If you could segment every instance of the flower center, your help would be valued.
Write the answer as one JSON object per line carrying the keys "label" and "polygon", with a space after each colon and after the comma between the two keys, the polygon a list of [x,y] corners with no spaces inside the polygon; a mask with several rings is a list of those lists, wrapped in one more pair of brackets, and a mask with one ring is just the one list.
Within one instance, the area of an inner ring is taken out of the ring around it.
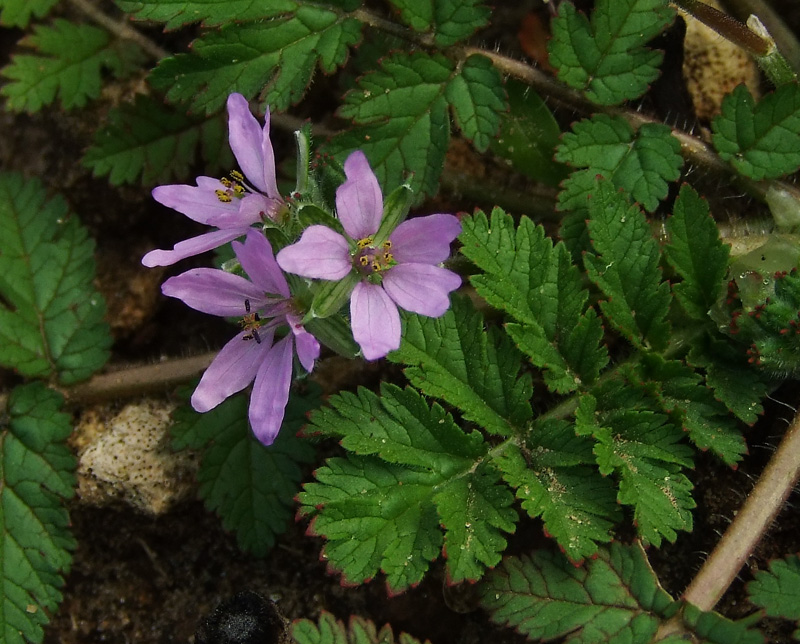
{"label": "flower center", "polygon": [[240,199],[244,197],[246,190],[243,184],[244,180],[244,176],[239,171],[231,171],[230,177],[224,177],[219,180],[225,188],[216,190],[215,193],[220,202],[229,203],[235,198]]}
{"label": "flower center", "polygon": [[387,270],[396,265],[396,263],[391,252],[392,244],[390,240],[384,241],[378,249],[373,246],[374,237],[370,236],[362,239],[357,242],[358,249],[354,255],[354,264],[361,274],[367,277]]}
{"label": "flower center", "polygon": [[255,339],[258,344],[262,343],[258,331],[258,329],[263,323],[257,311],[251,313],[250,302],[248,298],[244,301],[246,313],[240,322],[242,327],[247,333],[241,338],[244,340],[250,340]]}

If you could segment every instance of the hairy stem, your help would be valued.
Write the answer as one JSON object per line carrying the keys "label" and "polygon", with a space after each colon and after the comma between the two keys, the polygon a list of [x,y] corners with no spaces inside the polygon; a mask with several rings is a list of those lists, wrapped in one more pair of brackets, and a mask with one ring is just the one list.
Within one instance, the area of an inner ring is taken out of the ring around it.
{"label": "hairy stem", "polygon": [[727,9],[741,20],[745,20],[751,15],[756,15],[768,29],[779,50],[788,60],[795,72],[800,73],[800,40],[771,6],[762,0],[721,0]]}
{"label": "hairy stem", "polygon": [[691,15],[726,39],[752,54],[759,56],[764,56],[769,52],[770,46],[769,42],[752,31],[744,24],[725,13],[698,0],[671,0],[673,4]]}

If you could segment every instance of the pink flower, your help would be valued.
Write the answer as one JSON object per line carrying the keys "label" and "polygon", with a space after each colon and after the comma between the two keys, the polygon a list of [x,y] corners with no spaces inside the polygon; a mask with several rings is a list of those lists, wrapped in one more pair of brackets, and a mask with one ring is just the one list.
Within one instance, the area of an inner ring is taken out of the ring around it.
{"label": "pink flower", "polygon": [[277,189],[273,148],[269,137],[270,115],[267,110],[263,129],[250,111],[247,100],[240,94],[234,93],[229,96],[227,103],[229,118],[229,143],[242,172],[233,172],[229,178],[218,179],[202,176],[196,179],[196,185],[167,185],[154,188],[152,195],[159,203],[174,209],[196,221],[219,229],[177,243],[172,250],[154,250],[144,256],[142,263],[147,267],[172,265],[178,261],[218,247],[245,234],[250,227],[266,218],[274,218],[284,202]]}
{"label": "pink flower", "polygon": [[[234,241],[232,245],[240,264],[251,280],[217,269],[197,268],[168,279],[162,286],[163,294],[179,299],[192,308],[213,315],[242,318],[242,330],[224,346],[204,374],[191,399],[192,407],[200,413],[211,410],[232,394],[242,390],[255,380],[249,406],[249,420],[255,435],[265,446],[273,443],[280,429],[288,400],[295,351],[302,366],[310,373],[320,352],[320,344],[301,324],[301,317],[293,310],[287,282],[276,262],[269,241],[255,229],[248,228],[244,244]],[[275,331],[282,326],[288,326],[290,332],[274,343]]]}
{"label": "pink flower", "polygon": [[449,293],[461,286],[461,277],[439,265],[450,255],[450,244],[461,233],[461,225],[454,215],[436,214],[404,221],[383,240],[375,238],[383,216],[383,198],[377,179],[362,151],[356,151],[347,158],[344,168],[347,179],[336,191],[337,213],[346,234],[342,235],[323,225],[313,225],[307,228],[296,243],[279,251],[276,261],[283,270],[309,278],[339,281],[354,272],[360,279],[352,292],[350,300],[351,323],[354,337],[367,361],[378,359],[400,346],[401,329],[398,307],[429,317],[440,317],[449,307]]}

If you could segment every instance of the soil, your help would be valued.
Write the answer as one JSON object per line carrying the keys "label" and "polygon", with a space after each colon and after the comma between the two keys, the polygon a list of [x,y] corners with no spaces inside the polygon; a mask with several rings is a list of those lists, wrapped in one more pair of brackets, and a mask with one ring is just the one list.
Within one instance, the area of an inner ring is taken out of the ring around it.
{"label": "soil", "polygon": [[[188,501],[155,518],[123,505],[99,509],[73,501],[69,508],[78,545],[64,589],[64,601],[46,631],[46,644],[145,643],[192,642],[198,625],[218,604],[247,589],[273,600],[286,619],[316,618],[325,610],[344,620],[356,614],[436,644],[520,643],[526,640],[510,630],[495,628],[476,606],[472,587],[447,587],[440,561],[419,587],[389,598],[380,578],[358,588],[347,588],[318,561],[322,540],[305,535],[305,523],[292,524],[266,559],[249,557],[237,548],[235,538],[197,501]],[[166,356],[193,355],[221,345],[229,332],[225,323],[190,311],[179,303],[159,297],[158,284],[174,270],[147,270],[138,263],[143,252],[195,234],[200,230],[186,219],[157,205],[142,186],[110,187],[104,179],[95,179],[78,161],[98,121],[102,122],[111,100],[103,100],[88,109],[67,114],[48,110],[35,115],[0,113],[0,169],[40,177],[51,192],[63,194],[97,241],[99,286],[106,294],[115,341],[112,364],[151,362]],[[788,385],[774,393],[763,419],[747,432],[750,454],[735,472],[706,455],[699,455],[694,473],[696,508],[694,532],[680,535],[676,543],[647,552],[664,588],[675,597],[681,593],[727,526],[778,443],[799,393],[796,386]],[[771,559],[800,551],[800,518],[791,500],[717,609],[736,619],[754,611],[745,599],[744,587],[755,571],[765,568]],[[500,42],[505,51],[519,49],[514,34],[523,14],[539,3],[527,2],[508,10],[482,42]],[[552,547],[538,522],[524,520],[511,538],[510,552],[517,553],[539,547]],[[434,206],[441,211],[473,210],[475,203],[463,203],[454,195],[441,195]],[[374,386],[384,375],[396,380],[398,372],[383,373],[380,366],[357,374],[351,381]],[[0,61],[5,61],[22,32],[0,29]],[[770,642],[789,642],[792,629],[778,621],[768,623]],[[319,104],[301,108],[314,115],[326,114],[332,99],[322,89],[314,88]],[[277,132],[275,144],[279,157],[291,154],[291,134]],[[493,172],[492,163],[475,157],[476,173]],[[180,270],[205,263],[205,257],[182,263]],[[3,372],[0,384],[14,383],[15,377]],[[453,164],[466,172],[462,154]],[[800,11],[794,10],[790,18],[800,23]],[[557,115],[567,123],[575,115]]]}

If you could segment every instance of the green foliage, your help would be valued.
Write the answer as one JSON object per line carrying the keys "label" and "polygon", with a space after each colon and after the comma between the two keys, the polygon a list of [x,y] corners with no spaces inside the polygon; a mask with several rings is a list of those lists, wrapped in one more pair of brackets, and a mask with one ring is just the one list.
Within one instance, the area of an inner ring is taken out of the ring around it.
{"label": "green foliage", "polygon": [[329,151],[342,158],[355,149],[361,149],[366,153],[384,190],[391,190],[405,181],[409,169],[415,173],[408,181],[416,193],[435,194],[450,136],[450,111],[465,137],[472,140],[478,150],[485,151],[500,125],[499,113],[505,109],[506,103],[501,77],[486,57],[474,55],[458,65],[442,55],[417,52],[413,54],[397,53],[383,60],[379,69],[360,78],[357,88],[349,92],[339,112],[342,117],[352,119],[357,126],[334,138]]}
{"label": "green foliage", "polygon": [[64,110],[84,107],[89,99],[96,99],[100,94],[103,70],[110,69],[118,79],[133,73],[143,61],[142,53],[137,46],[128,41],[112,40],[107,31],[85,24],[75,24],[59,18],[50,26],[40,25],[34,26],[34,33],[22,39],[19,44],[37,50],[40,55],[14,55],[11,63],[1,70],[0,74],[10,81],[0,89],[0,95],[5,96],[7,110],[35,112],[54,102],[57,95]]}
{"label": "green foliage", "polygon": [[756,180],[776,178],[796,171],[800,165],[800,86],[795,83],[783,85],[764,97],[756,105],[752,96],[744,85],[740,85],[723,99],[721,112],[712,123],[714,145],[722,158],[730,162],[738,172]]}
{"label": "green foliage", "polygon": [[142,184],[149,185],[187,178],[190,167],[200,152],[204,161],[204,171],[208,173],[232,167],[233,158],[227,143],[227,127],[223,116],[201,117],[190,116],[165,106],[148,96],[137,95],[134,104],[124,104],[109,113],[108,124],[97,132],[92,145],[86,152],[82,160],[83,164],[92,169],[95,176],[108,175],[110,184],[117,185],[135,182],[140,176]]}
{"label": "green foliage", "polygon": [[391,0],[403,21],[416,31],[426,33],[432,33],[435,44],[440,47],[448,47],[469,36],[487,23],[490,13],[489,9],[478,0]]}
{"label": "green foliage", "polygon": [[187,404],[175,412],[175,423],[172,429],[174,448],[203,449],[203,454],[198,473],[199,493],[207,508],[220,514],[225,529],[236,531],[239,547],[258,556],[264,556],[273,546],[278,535],[283,533],[292,518],[293,500],[299,489],[303,465],[314,460],[314,449],[295,435],[305,421],[305,413],[319,405],[319,393],[315,392],[307,398],[291,397],[280,433],[272,446],[264,447],[252,434],[247,419],[248,397],[242,394],[231,397],[208,413],[197,414]]}
{"label": "green foliage", "polygon": [[647,220],[636,205],[630,205],[625,197],[609,181],[600,181],[588,202],[590,217],[588,225],[593,247],[597,254],[586,254],[585,261],[590,279],[598,285],[608,299],[600,303],[601,309],[612,325],[637,346],[663,349],[667,343],[670,329],[667,320],[671,298],[669,284],[663,281],[659,265],[660,253]]}
{"label": "green foliage", "polygon": [[3,241],[0,256],[0,364],[32,377],[57,377],[62,384],[70,384],[88,377],[105,364],[111,340],[107,326],[103,320],[105,309],[103,298],[94,288],[94,244],[62,198],[56,197],[48,201],[43,185],[36,179],[27,180],[17,174],[0,172],[0,237]]}
{"label": "green foliage", "polygon": [[7,27],[17,27],[24,28],[28,25],[32,17],[41,18],[45,16],[52,8],[56,4],[58,0],[0,0],[0,24]]}
{"label": "green foliage", "polygon": [[[769,571],[761,570],[755,573],[755,579],[748,584],[747,589],[750,601],[757,606],[763,608],[766,614],[771,617],[780,617],[800,623],[800,557],[796,555],[790,555],[783,559],[771,561],[769,565]],[[794,639],[800,639],[800,628],[794,634]]]}
{"label": "green foliage", "polygon": [[26,641],[41,642],[43,637],[42,627],[48,622],[47,612],[55,611],[61,599],[62,576],[70,567],[75,543],[69,531],[69,516],[61,501],[73,497],[75,460],[65,441],[72,429],[70,416],[60,411],[63,401],[61,396],[38,383],[15,388],[9,396],[7,412],[0,421],[0,529],[2,533],[0,544],[0,569],[2,573],[2,601],[0,605],[0,641],[4,644],[21,644]]}
{"label": "green foliage", "polygon": [[653,212],[668,194],[668,182],[678,180],[683,163],[678,140],[671,135],[669,127],[659,124],[643,124],[636,133],[622,117],[597,114],[591,118],[579,121],[572,126],[572,132],[565,133],[556,154],[556,159],[573,167],[586,169],[573,172],[564,184],[559,197],[559,208],[567,210],[585,206],[587,196],[593,192],[594,182],[598,175],[611,180],[614,186],[625,191],[648,211]]}
{"label": "green foliage", "polygon": [[204,26],[216,26],[229,22],[234,18],[238,21],[258,20],[271,18],[296,10],[299,3],[293,0],[231,0],[116,0],[116,4],[123,10],[134,15],[136,19],[165,23],[164,30],[172,30],[191,23],[200,21]]}
{"label": "green foliage", "polygon": [[560,3],[558,16],[552,23],[553,38],[548,44],[549,62],[557,68],[558,78],[569,86],[582,91],[590,101],[604,105],[612,105],[639,97],[658,76],[662,53],[643,46],[671,23],[674,13],[666,0],[599,0],[589,20],[568,2]]}
{"label": "green foliage", "polygon": [[265,22],[245,23],[227,23],[217,31],[211,32],[196,40],[192,46],[192,54],[181,54],[162,60],[150,76],[152,87],[165,91],[168,101],[187,103],[191,111],[210,114],[220,109],[231,92],[239,92],[249,99],[259,94],[273,109],[280,111],[301,100],[312,79],[317,66],[325,73],[330,74],[346,61],[349,47],[357,45],[361,38],[361,23],[357,20],[314,5],[302,5],[294,12]]}
{"label": "green foliage", "polygon": [[526,217],[522,217],[515,233],[513,219],[496,207],[489,220],[480,210],[472,217],[462,218],[462,252],[482,270],[483,274],[473,276],[471,280],[477,291],[489,304],[508,313],[516,321],[505,328],[534,365],[544,369],[545,382],[550,389],[559,393],[571,392],[583,384],[591,384],[608,361],[607,351],[601,344],[603,332],[601,322],[591,307],[587,307],[588,292],[564,245],[559,243],[554,246],[541,226],[536,226]]}
{"label": "green foliage", "polygon": [[[291,636],[296,644],[395,644],[395,638],[390,626],[386,624],[378,631],[373,622],[357,616],[351,616],[347,627],[330,613],[323,610],[316,623],[306,619],[296,620],[291,624]],[[398,644],[420,644],[418,640],[405,633],[401,633],[397,640]]]}
{"label": "green foliage", "polygon": [[[661,588],[641,546],[637,543],[631,546],[615,543],[579,568],[572,565],[556,553],[537,551],[530,556],[512,557],[504,560],[502,566],[488,575],[482,586],[482,606],[489,611],[494,622],[513,627],[532,641],[549,641],[563,638],[567,644],[587,644],[625,642],[632,644],[650,644],[661,626],[681,608],[683,624],[697,636],[691,640],[704,644],[756,644],[764,641],[760,634],[750,631],[742,624],[729,621],[715,613],[700,611],[688,605],[682,607]],[[686,641],[683,635],[660,640],[671,644]]]}
{"label": "green foliage", "polygon": [[302,515],[314,517],[309,530],[328,539],[323,552],[331,568],[342,572],[346,583],[364,583],[380,570],[386,574],[389,592],[398,592],[418,583],[444,545],[449,580],[454,583],[478,579],[487,567],[496,565],[506,544],[501,532],[514,532],[516,519],[511,492],[500,483],[497,471],[484,460],[490,447],[478,432],[464,433],[438,404],[430,406],[412,389],[383,384],[380,397],[362,388],[357,396],[346,392],[331,398],[329,406],[311,415],[309,430],[340,437],[342,445],[350,452],[346,458],[333,458],[315,472],[317,482],[307,483],[299,497]]}
{"label": "green foliage", "polygon": [[438,397],[459,408],[466,419],[476,423],[491,433],[506,436],[515,434],[532,416],[529,400],[531,396],[531,384],[529,375],[519,375],[521,362],[519,354],[507,339],[495,330],[485,331],[482,317],[464,300],[453,298],[453,306],[444,316],[434,319],[406,314],[403,341],[399,350],[389,355],[391,360],[409,365],[404,372],[410,381],[428,395]]}

